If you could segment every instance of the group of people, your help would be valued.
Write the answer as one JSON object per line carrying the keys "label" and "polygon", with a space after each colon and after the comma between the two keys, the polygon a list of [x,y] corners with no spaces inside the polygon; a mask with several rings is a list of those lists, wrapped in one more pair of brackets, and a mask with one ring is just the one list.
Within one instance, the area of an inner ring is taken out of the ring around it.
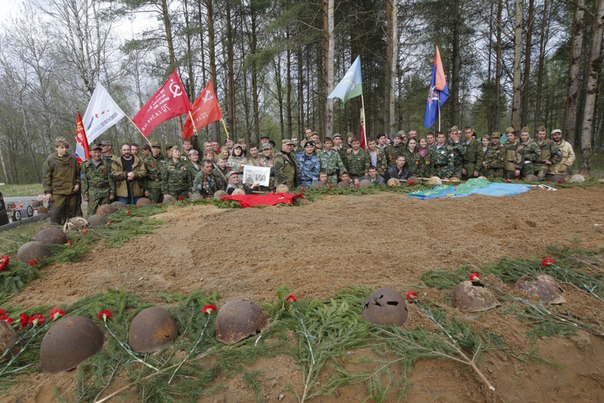
{"label": "group of people", "polygon": [[[236,143],[229,137],[223,145],[210,141],[201,142],[197,135],[183,141],[181,145],[167,146],[164,154],[158,141],[144,145],[122,143],[119,156],[113,155],[112,144],[106,141],[90,146],[90,159],[80,166],[69,152],[69,143],[64,139],[56,139],[55,152],[48,157],[44,165],[43,181],[44,191],[49,200],[51,221],[60,225],[65,219],[81,214],[81,199],[88,202],[88,215],[94,214],[99,205],[117,201],[134,205],[139,198],[146,197],[157,204],[166,198],[187,198],[197,193],[205,198],[212,197],[218,191],[245,193],[256,191],[270,191],[280,184],[289,188],[354,184],[364,180],[376,185],[384,184],[391,179],[406,180],[410,177],[426,178],[436,176],[442,179],[467,179],[478,177],[535,180],[545,180],[547,176],[567,175],[576,158],[571,145],[563,139],[560,129],[553,130],[549,140],[543,125],[537,129],[536,139],[530,138],[529,128],[522,128],[518,134],[514,128],[507,128],[503,143],[499,132],[479,138],[471,127],[466,126],[462,133],[455,125],[447,132],[427,133],[425,137],[418,137],[416,130],[400,131],[391,138],[384,133],[367,141],[367,147],[362,149],[360,139],[348,135],[346,140],[339,134],[321,139],[319,134],[307,128],[301,142],[295,137],[283,140],[279,151],[268,135],[260,135],[259,144],[247,145],[243,138]],[[246,165],[269,167],[271,175],[270,186],[262,187],[255,183],[242,183],[240,175]]]}

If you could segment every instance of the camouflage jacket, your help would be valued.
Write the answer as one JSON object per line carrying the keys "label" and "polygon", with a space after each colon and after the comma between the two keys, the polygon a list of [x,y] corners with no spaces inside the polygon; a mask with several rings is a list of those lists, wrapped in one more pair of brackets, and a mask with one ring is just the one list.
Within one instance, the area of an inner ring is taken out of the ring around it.
{"label": "camouflage jacket", "polygon": [[[376,159],[376,166],[378,173],[378,175],[383,176],[385,173],[389,165],[389,162],[387,158],[385,153],[380,149],[378,148],[376,152],[377,152]],[[367,153],[369,157],[369,162],[371,166],[372,164],[372,153],[371,151],[367,151]]]}
{"label": "camouflage jacket", "polygon": [[370,164],[370,158],[368,153],[364,149],[359,149],[357,153],[353,150],[350,154],[347,154],[347,161],[346,165],[349,173],[351,177],[360,177],[365,175],[369,168]]}
{"label": "camouflage jacket", "polygon": [[274,164],[275,185],[284,184],[290,188],[293,188],[297,186],[297,167],[294,155],[287,154],[280,152],[275,155]]}
{"label": "camouflage jacket", "polygon": [[540,150],[540,154],[538,160],[534,162],[540,164],[545,163],[545,161],[549,161],[554,164],[558,163],[561,159],[561,154],[559,149],[557,145],[550,139],[546,139],[541,142],[537,141],[537,145],[539,146]]}
{"label": "camouflage jacket", "polygon": [[96,165],[92,159],[83,163],[81,167],[82,173],[82,193],[87,195],[92,198],[98,198],[107,197],[112,194],[115,195],[115,183],[113,178],[110,173],[110,167],[108,163],[101,159]]}
{"label": "camouflage jacket", "polygon": [[320,169],[320,162],[319,157],[315,154],[308,156],[304,151],[297,153],[296,152],[295,156],[298,172],[298,186],[310,186],[313,182],[318,181],[319,177]]}
{"label": "camouflage jacket", "polygon": [[419,175],[420,169],[420,162],[421,158],[416,149],[412,153],[409,149],[405,149],[403,154],[405,158],[406,162],[406,167],[408,168],[410,176],[415,176]]}
{"label": "camouflage jacket", "polygon": [[157,157],[151,156],[143,158],[143,162],[147,171],[147,176],[145,180],[145,188],[159,188],[161,185],[161,172],[164,165],[166,161],[161,155]]}
{"label": "camouflage jacket", "polygon": [[267,159],[264,155],[259,157],[259,165],[257,166],[273,168],[275,163],[275,160],[273,156],[272,155],[269,157]]}
{"label": "camouflage jacket", "polygon": [[464,159],[464,155],[466,155],[466,143],[462,141],[457,142],[449,141],[447,144],[450,150],[451,154],[451,163],[455,166],[462,166]]}
{"label": "camouflage jacket", "polygon": [[465,142],[465,152],[463,155],[463,163],[477,163],[481,155],[482,151],[482,146],[480,142],[475,139],[471,139],[469,144]]}
{"label": "camouflage jacket", "polygon": [[203,171],[200,171],[194,179],[192,189],[194,193],[199,193],[205,198],[213,197],[214,193],[222,187],[220,187],[221,181],[213,174],[206,175]]}
{"label": "camouflage jacket", "polygon": [[451,151],[449,146],[446,144],[440,147],[435,147],[431,149],[429,154],[431,162],[434,167],[440,167],[445,166],[450,164],[451,158]]}
{"label": "camouflage jacket", "polygon": [[321,150],[319,153],[320,164],[321,170],[326,171],[327,175],[336,175],[341,172],[345,172],[346,168],[341,158],[339,153],[333,150],[328,151],[326,150]]}
{"label": "camouflage jacket", "polygon": [[174,195],[182,192],[191,190],[192,186],[192,182],[191,173],[188,168],[186,162],[181,161],[175,162],[172,159],[164,164],[161,175],[162,181],[161,190],[163,194],[169,194]]}
{"label": "camouflage jacket", "polygon": [[495,146],[491,145],[487,147],[486,151],[483,151],[483,166],[488,169],[494,169],[503,168],[503,162],[504,158],[503,157],[502,146],[499,144]]}
{"label": "camouflage jacket", "polygon": [[522,163],[529,162],[535,162],[539,160],[540,156],[540,149],[538,145],[533,141],[529,139],[526,143],[518,143],[517,151],[521,155],[521,159]]}
{"label": "camouflage jacket", "polygon": [[513,171],[517,169],[521,169],[521,160],[522,158],[518,151],[518,143],[517,142],[513,143],[507,143],[502,146],[502,151],[504,162],[503,168],[507,171]]}
{"label": "camouflage jacket", "polygon": [[68,154],[63,157],[59,157],[56,153],[52,153],[45,161],[43,167],[43,188],[45,194],[70,195],[73,193],[73,189],[76,184],[80,186],[80,168],[74,156]]}

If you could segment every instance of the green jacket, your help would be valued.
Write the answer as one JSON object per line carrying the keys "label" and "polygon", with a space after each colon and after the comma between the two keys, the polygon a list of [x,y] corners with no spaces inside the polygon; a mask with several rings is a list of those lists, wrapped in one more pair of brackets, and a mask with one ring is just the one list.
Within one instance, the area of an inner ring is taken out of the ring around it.
{"label": "green jacket", "polygon": [[289,188],[295,188],[297,185],[297,167],[295,159],[293,152],[291,155],[280,152],[275,155],[274,160],[274,169],[275,185],[284,184]]}
{"label": "green jacket", "polygon": [[193,183],[193,178],[191,177],[191,173],[186,162],[181,161],[175,162],[172,159],[163,165],[162,174],[162,185],[161,190],[163,194],[169,194],[175,197],[183,192],[191,191]]}
{"label": "green jacket", "polygon": [[[468,145],[466,142],[465,153],[463,156],[463,164],[471,163],[476,164],[482,153],[482,146],[480,142],[475,139],[472,139]],[[470,175],[472,173],[467,173]]]}
{"label": "green jacket", "polygon": [[349,175],[354,178],[365,176],[369,168],[370,164],[370,158],[368,153],[364,149],[359,149],[357,153],[353,151],[347,155],[347,160],[346,167],[347,165]]}
{"label": "green jacket", "polygon": [[80,168],[74,156],[68,154],[63,157],[59,157],[56,153],[52,153],[46,160],[43,165],[43,188],[45,194],[70,195],[74,193],[73,189],[76,184],[80,186]]}
{"label": "green jacket", "polygon": [[[117,156],[113,158],[112,163],[111,173],[116,185],[116,197],[128,197],[128,183],[122,164],[121,156]],[[132,168],[132,172],[135,172],[135,177],[131,184],[133,197],[142,197],[144,194],[143,184],[146,177],[147,173],[144,163],[137,157],[133,157],[134,159]]]}
{"label": "green jacket", "polygon": [[522,157],[518,151],[518,142],[513,143],[507,143],[503,145],[502,150],[504,160],[503,165],[504,170],[509,171],[513,171],[517,169],[521,169],[521,161]]}
{"label": "green jacket", "polygon": [[420,162],[421,158],[417,150],[412,152],[408,149],[405,149],[403,153],[406,161],[406,165],[409,171],[409,176],[418,176],[420,173]]}
{"label": "green jacket", "polygon": [[82,193],[87,195],[91,198],[100,198],[107,197],[111,195],[115,195],[115,183],[111,175],[110,166],[106,161],[101,159],[98,164],[95,164],[92,159],[83,163],[81,167],[82,175]]}

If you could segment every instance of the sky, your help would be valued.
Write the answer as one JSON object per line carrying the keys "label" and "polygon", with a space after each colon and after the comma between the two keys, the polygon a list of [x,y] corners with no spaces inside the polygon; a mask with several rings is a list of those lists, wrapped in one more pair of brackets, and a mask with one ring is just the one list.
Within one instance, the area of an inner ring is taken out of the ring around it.
{"label": "sky", "polygon": [[16,16],[19,6],[25,0],[0,0],[0,21],[4,21],[8,20],[13,17]]}

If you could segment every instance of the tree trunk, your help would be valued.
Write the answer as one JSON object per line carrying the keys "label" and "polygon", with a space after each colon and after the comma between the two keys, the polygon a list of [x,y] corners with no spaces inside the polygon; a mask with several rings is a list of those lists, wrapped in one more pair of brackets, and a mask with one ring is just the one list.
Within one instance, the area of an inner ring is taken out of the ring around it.
{"label": "tree trunk", "polygon": [[495,131],[499,125],[499,119],[501,112],[501,87],[502,65],[502,26],[503,0],[498,0],[496,31],[497,32],[496,47],[495,80],[495,111],[494,116],[489,119],[489,133]]}
{"label": "tree trunk", "polygon": [[582,126],[581,139],[582,158],[581,173],[585,175],[589,174],[591,168],[592,150],[592,136],[594,132],[594,122],[596,106],[598,94],[599,74],[602,62],[602,39],[604,24],[604,0],[595,0],[595,9],[593,21],[592,35],[590,55],[590,67],[587,82],[587,88],[585,98],[585,107]]}
{"label": "tree trunk", "polygon": [[291,62],[292,54],[290,42],[290,33],[289,26],[286,30],[286,40],[288,44],[286,55],[286,95],[287,124],[287,129],[288,137],[292,138],[291,137],[293,132],[293,120],[292,93],[292,82],[291,71],[292,67]]}
{"label": "tree trunk", "polygon": [[[213,88],[217,91],[216,62],[215,37],[214,23],[213,0],[205,0],[207,15],[208,37],[208,44],[210,68],[210,80],[212,83]],[[218,130],[216,129],[216,125],[211,125],[210,136],[213,140],[218,141]]]}
{"label": "tree trunk", "polygon": [[531,61],[532,39],[534,24],[534,0],[529,0],[526,34],[525,53],[524,69],[523,76],[523,81],[521,115],[521,126],[526,126],[528,123],[528,117],[530,93],[530,87],[531,79],[530,75],[531,69]]}
{"label": "tree trunk", "polygon": [[332,137],[333,127],[334,112],[333,99],[327,99],[327,96],[330,94],[334,87],[334,60],[335,52],[334,29],[334,0],[323,0],[323,22],[324,44],[324,58],[326,82],[324,88],[325,88],[325,92],[321,94],[325,99],[325,127],[324,136]]}
{"label": "tree trunk", "polygon": [[568,81],[564,114],[563,132],[568,142],[574,145],[577,131],[577,113],[579,86],[579,82],[580,60],[583,43],[583,30],[585,6],[585,0],[577,0],[573,22],[573,28],[569,52],[569,68]]}
{"label": "tree trunk", "polygon": [[386,73],[385,100],[387,100],[387,107],[385,108],[385,131],[388,133],[396,133],[395,104],[395,100],[398,59],[398,25],[397,21],[398,13],[397,0],[386,0],[387,24],[387,66]]}
{"label": "tree trunk", "polygon": [[[255,136],[254,142],[259,141],[260,129],[260,109],[259,105],[258,82],[258,73],[257,64],[254,60],[252,64],[252,84],[253,116],[254,120],[253,129],[253,133]],[[251,27],[250,50],[250,54],[256,54],[257,48],[257,17],[253,5],[250,8]]]}
{"label": "tree trunk", "polygon": [[162,0],[162,15],[166,37],[169,55],[170,70],[169,74],[176,69],[175,53],[171,28],[171,24],[169,11],[168,7],[167,0]]}
{"label": "tree trunk", "polygon": [[450,98],[451,106],[449,122],[445,122],[445,124],[450,123],[449,126],[459,124],[460,112],[460,106],[459,97],[460,89],[461,57],[461,26],[462,22],[461,15],[461,0],[456,0],[453,2],[452,37],[452,50],[451,54],[452,64],[451,85]]}
{"label": "tree trunk", "polygon": [[192,33],[190,29],[189,22],[189,15],[188,0],[184,0],[183,4],[184,16],[185,30],[187,49],[187,55],[186,55],[188,75],[188,95],[190,100],[195,100],[195,80],[193,64],[193,53],[191,39],[192,41]]}
{"label": "tree trunk", "polygon": [[227,66],[227,80],[228,92],[227,96],[228,102],[228,113],[230,128],[230,132],[234,134],[238,134],[236,116],[236,103],[235,80],[234,64],[233,33],[231,13],[231,0],[226,0],[226,36]]}
{"label": "tree trunk", "polygon": [[535,110],[534,125],[537,126],[544,122],[541,110],[543,87],[544,65],[545,56],[549,33],[549,24],[550,18],[548,18],[548,0],[544,0],[543,7],[543,15],[541,23],[538,64],[537,69],[537,80],[535,100]]}
{"label": "tree trunk", "polygon": [[304,129],[305,124],[304,121],[305,117],[304,102],[304,82],[303,59],[303,55],[302,46],[298,46],[296,54],[297,64],[297,88],[298,110],[298,135],[300,136]]}
{"label": "tree trunk", "polygon": [[281,54],[279,54],[274,58],[275,80],[276,92],[276,96],[278,104],[279,114],[279,120],[280,134],[281,138],[284,138],[285,123],[284,114],[283,86],[282,80],[281,69]]}
{"label": "tree trunk", "polygon": [[522,92],[521,71],[521,67],[523,23],[523,0],[515,0],[515,25],[514,48],[513,81],[513,93],[511,121],[512,126],[519,131],[522,125],[521,120],[521,98]]}

